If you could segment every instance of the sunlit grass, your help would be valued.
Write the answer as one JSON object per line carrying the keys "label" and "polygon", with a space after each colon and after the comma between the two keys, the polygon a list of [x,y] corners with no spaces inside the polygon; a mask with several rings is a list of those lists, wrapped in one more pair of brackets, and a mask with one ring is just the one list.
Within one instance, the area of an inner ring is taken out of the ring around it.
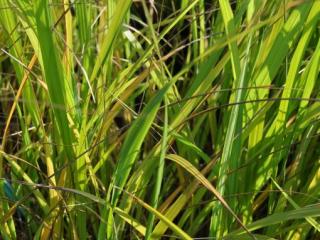
{"label": "sunlit grass", "polygon": [[319,116],[320,112],[319,83],[320,43],[319,39],[320,1],[273,0],[215,1],[194,0],[162,1],[139,0],[67,1],[0,0],[0,89],[1,148],[0,153],[0,239],[195,239],[319,239],[319,199],[320,185]]}

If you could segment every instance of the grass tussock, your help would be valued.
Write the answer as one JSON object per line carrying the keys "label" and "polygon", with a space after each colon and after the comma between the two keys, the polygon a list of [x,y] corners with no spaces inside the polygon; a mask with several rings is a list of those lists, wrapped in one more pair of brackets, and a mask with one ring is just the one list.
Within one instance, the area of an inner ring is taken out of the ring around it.
{"label": "grass tussock", "polygon": [[123,0],[88,1],[84,0],[0,0],[0,122],[1,126],[0,173],[0,239],[168,239],[320,239],[319,206],[320,179],[319,123],[320,0],[259,0],[227,1],[183,0],[179,1]]}

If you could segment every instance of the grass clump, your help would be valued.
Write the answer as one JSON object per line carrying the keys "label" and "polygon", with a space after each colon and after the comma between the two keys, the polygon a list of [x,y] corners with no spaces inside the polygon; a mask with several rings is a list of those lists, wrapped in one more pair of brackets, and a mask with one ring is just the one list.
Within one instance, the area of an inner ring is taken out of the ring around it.
{"label": "grass clump", "polygon": [[175,1],[120,0],[86,1],[82,0],[66,1],[0,0],[0,30],[1,53],[0,58],[1,118],[0,179],[0,239],[200,239],[319,239],[319,148],[319,78],[320,46],[319,35],[320,1],[268,1],[264,0],[220,1],[189,0]]}

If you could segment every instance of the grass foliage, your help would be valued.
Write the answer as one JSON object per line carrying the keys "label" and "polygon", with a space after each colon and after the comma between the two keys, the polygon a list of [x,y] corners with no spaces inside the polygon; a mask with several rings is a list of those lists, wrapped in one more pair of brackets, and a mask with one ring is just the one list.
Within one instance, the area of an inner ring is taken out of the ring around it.
{"label": "grass foliage", "polygon": [[1,144],[0,155],[0,239],[6,239],[275,239],[319,239],[320,150],[318,146],[320,129],[319,73],[320,59],[320,0],[183,0],[179,1],[165,0],[102,0],[98,1],[78,0],[0,0],[0,90]]}

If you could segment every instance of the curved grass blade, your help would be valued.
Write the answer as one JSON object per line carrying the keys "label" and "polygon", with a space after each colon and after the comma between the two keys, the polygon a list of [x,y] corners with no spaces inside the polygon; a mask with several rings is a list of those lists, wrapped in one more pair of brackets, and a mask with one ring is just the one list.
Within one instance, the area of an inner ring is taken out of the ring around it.
{"label": "curved grass blade", "polygon": [[244,225],[239,218],[235,213],[230,207],[223,197],[221,195],[206,178],[202,175],[200,171],[198,170],[190,163],[185,159],[180,156],[172,154],[170,154],[166,156],[166,158],[178,164],[184,168],[186,170],[200,182],[211,192],[214,194],[214,195],[220,202],[224,207],[236,220],[247,233],[254,239],[256,239],[255,238],[249,230]]}
{"label": "curved grass blade", "polygon": [[[180,228],[175,224],[158,211],[149,205],[139,198],[128,192],[124,190],[123,191],[131,197],[138,203],[145,208],[150,212],[156,216],[163,222],[168,226],[169,226],[171,230],[181,237],[183,239],[188,240],[192,240],[192,238]],[[153,237],[157,238],[157,236],[151,236],[153,239]]]}
{"label": "curved grass blade", "polygon": [[[314,205],[310,205],[296,210],[293,210],[285,212],[276,213],[264,218],[258,220],[246,226],[249,231],[254,231],[260,229],[264,227],[269,226],[283,222],[293,220],[299,219],[303,219],[309,217],[319,217],[320,215],[320,207],[319,203]],[[241,229],[229,234],[225,237],[240,235],[245,233],[245,231]]]}
{"label": "curved grass blade", "polygon": [[[165,94],[168,90],[172,84],[168,84],[160,90],[151,100],[143,110],[141,114],[134,122],[130,128],[124,142],[119,155],[119,160],[116,167],[112,184],[110,185],[109,192],[111,192],[111,197],[110,202],[113,207],[116,206],[121,193],[118,188],[123,188],[127,181],[130,172],[137,157],[140,150],[142,144],[153,122],[161,102]],[[99,239],[105,239],[106,224],[102,223],[99,229]],[[108,220],[107,226],[109,227],[113,225],[113,219],[110,214]],[[102,215],[106,218],[107,214],[107,208]],[[109,231],[111,235],[112,230]]]}
{"label": "curved grass blade", "polygon": [[[295,209],[301,209],[299,205],[284,191],[283,190],[277,182],[272,178],[271,179],[272,181],[275,185],[280,191],[282,194]],[[318,222],[314,219],[311,217],[305,217],[306,221],[310,224],[319,232],[320,232],[320,226]]]}

